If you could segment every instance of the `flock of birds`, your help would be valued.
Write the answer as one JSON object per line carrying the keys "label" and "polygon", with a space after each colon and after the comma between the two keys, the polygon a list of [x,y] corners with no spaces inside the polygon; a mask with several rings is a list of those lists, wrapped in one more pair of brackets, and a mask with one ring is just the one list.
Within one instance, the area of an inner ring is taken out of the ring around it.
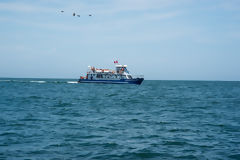
{"label": "flock of birds", "polygon": [[[75,13],[73,13],[73,17],[74,16],[80,17],[81,16]],[[93,15],[91,14],[87,15],[91,17]],[[62,10],[61,12],[63,13],[65,11]]]}

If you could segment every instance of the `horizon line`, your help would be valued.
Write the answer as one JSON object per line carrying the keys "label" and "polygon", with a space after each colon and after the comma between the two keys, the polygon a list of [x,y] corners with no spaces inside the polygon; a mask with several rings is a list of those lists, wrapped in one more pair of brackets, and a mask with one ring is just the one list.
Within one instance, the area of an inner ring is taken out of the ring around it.
{"label": "horizon line", "polygon": [[[143,80],[152,81],[211,81],[209,82],[213,81],[226,82],[240,82],[240,80],[205,80],[189,79],[145,79]],[[31,77],[0,77],[0,79],[74,79],[78,80],[80,78],[47,78],[33,77],[29,78]]]}

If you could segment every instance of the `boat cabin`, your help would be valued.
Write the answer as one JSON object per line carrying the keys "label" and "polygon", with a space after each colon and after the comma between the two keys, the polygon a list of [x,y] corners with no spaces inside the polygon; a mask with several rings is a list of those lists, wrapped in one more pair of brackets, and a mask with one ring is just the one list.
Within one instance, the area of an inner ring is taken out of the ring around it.
{"label": "boat cabin", "polygon": [[117,64],[116,66],[116,70],[104,69],[98,69],[94,67],[88,66],[89,69],[88,70],[87,74],[86,79],[93,80],[114,80],[119,79],[117,80],[126,79],[132,79],[132,77],[127,69],[127,65],[121,65]]}
{"label": "boat cabin", "polygon": [[120,64],[116,65],[116,73],[123,74],[124,72],[129,73],[127,69],[127,65],[118,65]]}

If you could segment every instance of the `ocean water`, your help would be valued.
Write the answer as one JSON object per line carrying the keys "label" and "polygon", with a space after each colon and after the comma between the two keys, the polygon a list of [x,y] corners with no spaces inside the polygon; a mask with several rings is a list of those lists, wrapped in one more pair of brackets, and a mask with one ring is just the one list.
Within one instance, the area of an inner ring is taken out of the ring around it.
{"label": "ocean water", "polygon": [[76,80],[56,79],[0,79],[0,159],[95,159],[103,160],[108,159],[240,159],[240,82],[190,81],[144,81],[142,85],[90,84],[77,84]]}

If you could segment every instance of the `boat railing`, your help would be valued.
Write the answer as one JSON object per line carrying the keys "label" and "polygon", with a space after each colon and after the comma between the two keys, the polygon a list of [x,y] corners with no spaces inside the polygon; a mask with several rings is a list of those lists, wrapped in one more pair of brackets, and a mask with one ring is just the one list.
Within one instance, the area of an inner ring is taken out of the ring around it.
{"label": "boat railing", "polygon": [[144,75],[132,75],[132,78],[144,78]]}

